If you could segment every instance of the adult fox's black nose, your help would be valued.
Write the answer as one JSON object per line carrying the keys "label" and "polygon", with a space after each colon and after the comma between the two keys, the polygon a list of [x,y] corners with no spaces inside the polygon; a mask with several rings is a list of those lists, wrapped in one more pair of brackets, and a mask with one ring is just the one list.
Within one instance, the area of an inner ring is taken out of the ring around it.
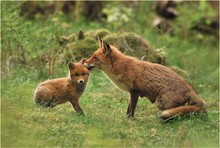
{"label": "adult fox's black nose", "polygon": [[89,64],[85,63],[83,65],[89,69],[87,70],[92,70],[94,68],[94,64],[93,63]]}

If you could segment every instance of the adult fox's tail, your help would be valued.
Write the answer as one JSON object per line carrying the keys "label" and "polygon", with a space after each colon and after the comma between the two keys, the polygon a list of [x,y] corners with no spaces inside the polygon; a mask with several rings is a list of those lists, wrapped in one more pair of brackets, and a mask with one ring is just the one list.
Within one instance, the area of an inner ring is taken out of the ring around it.
{"label": "adult fox's tail", "polygon": [[165,120],[170,119],[178,115],[182,116],[187,115],[194,112],[195,113],[206,112],[206,110],[203,106],[199,106],[185,105],[187,106],[182,106],[170,109],[164,111],[160,114],[160,118]]}

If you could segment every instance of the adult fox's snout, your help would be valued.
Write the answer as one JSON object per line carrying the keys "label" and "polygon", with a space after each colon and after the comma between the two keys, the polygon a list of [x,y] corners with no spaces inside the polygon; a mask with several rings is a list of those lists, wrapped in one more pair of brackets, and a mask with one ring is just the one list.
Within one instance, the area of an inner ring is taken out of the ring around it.
{"label": "adult fox's snout", "polygon": [[91,62],[92,63],[87,62],[88,60],[84,62],[83,65],[89,69],[87,70],[90,70],[94,68],[94,64]]}

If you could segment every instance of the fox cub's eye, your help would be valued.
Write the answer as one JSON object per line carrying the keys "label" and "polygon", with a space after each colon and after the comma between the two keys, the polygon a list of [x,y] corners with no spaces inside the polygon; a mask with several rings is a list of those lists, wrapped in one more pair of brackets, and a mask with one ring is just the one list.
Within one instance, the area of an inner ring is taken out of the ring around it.
{"label": "fox cub's eye", "polygon": [[81,75],[85,76],[86,75],[90,75],[88,73],[84,73]]}
{"label": "fox cub's eye", "polygon": [[77,73],[73,75],[76,76],[78,77],[80,75]]}

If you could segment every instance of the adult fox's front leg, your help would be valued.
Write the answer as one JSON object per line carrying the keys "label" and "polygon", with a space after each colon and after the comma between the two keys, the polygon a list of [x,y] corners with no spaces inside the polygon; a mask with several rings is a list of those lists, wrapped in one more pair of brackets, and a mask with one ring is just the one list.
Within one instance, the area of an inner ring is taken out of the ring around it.
{"label": "adult fox's front leg", "polygon": [[127,110],[127,117],[129,117],[129,118],[134,116],[135,110],[137,103],[139,95],[139,92],[137,91],[131,91],[130,94],[130,99],[129,104]]}

